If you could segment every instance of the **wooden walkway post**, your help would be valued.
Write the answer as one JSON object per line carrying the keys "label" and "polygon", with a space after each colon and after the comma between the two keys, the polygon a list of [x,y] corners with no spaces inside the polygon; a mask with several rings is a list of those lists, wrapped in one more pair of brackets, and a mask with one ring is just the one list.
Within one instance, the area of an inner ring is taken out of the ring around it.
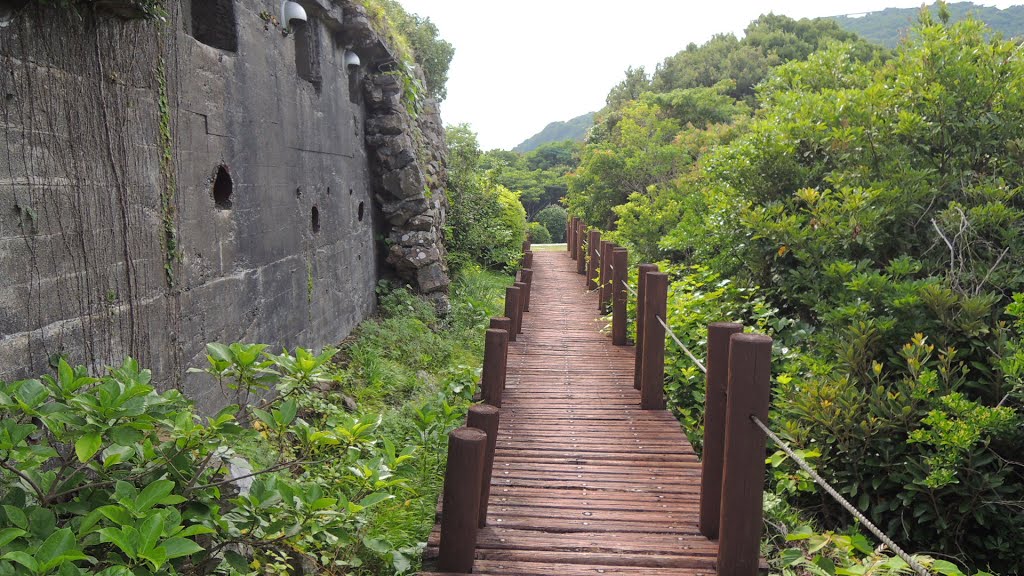
{"label": "wooden walkway post", "polygon": [[756,576],[759,566],[759,548],[762,525],[766,435],[750,419],[752,414],[767,424],[769,406],[772,338],[759,334],[733,334],[730,338],[723,479],[719,533],[718,574],[725,576]]}
{"label": "wooden walkway post", "polygon": [[518,335],[523,333],[523,316],[526,297],[527,286],[525,282],[515,282],[512,286],[519,288],[518,315],[516,322],[517,331]]}
{"label": "wooden walkway post", "polygon": [[575,217],[567,216],[565,232],[564,238],[565,237],[566,248],[571,254],[572,248],[572,244],[570,238],[570,231],[572,227],[573,219]]}
{"label": "wooden walkway post", "polygon": [[533,258],[534,254],[531,250],[523,254],[524,255],[522,263],[522,268],[527,269],[532,269],[533,263]]}
{"label": "wooden walkway post", "polygon": [[574,253],[577,248],[577,240],[578,228],[580,224],[580,218],[572,216],[572,220],[569,224],[569,229],[565,233],[565,243],[569,245],[569,256],[574,260],[578,253]]}
{"label": "wooden walkway post", "polygon": [[600,258],[600,252],[601,232],[597,230],[590,230],[588,241],[588,260],[586,272],[587,280],[587,289],[594,290],[598,287],[597,283],[598,269],[601,263]]}
{"label": "wooden walkway post", "polygon": [[486,433],[487,437],[483,470],[481,482],[481,489],[479,509],[479,520],[478,527],[485,528],[489,502],[490,489],[499,423],[499,409],[493,406],[482,404],[470,407],[467,416],[466,427],[478,429]]}
{"label": "wooden walkway post", "polygon": [[503,330],[493,329],[488,329],[485,334],[485,346],[483,366],[481,381],[481,397],[485,403],[500,408],[502,403],[502,391],[504,387],[506,359],[509,337],[509,333]]}
{"label": "wooden walkway post", "polygon": [[520,290],[517,286],[506,287],[505,306],[505,317],[508,317],[511,321],[512,326],[509,332],[509,338],[510,342],[515,342],[519,331],[518,323],[519,321],[519,315],[518,313],[520,306],[519,302],[520,298]]}
{"label": "wooden walkway post", "polygon": [[577,244],[577,274],[586,275],[586,264],[587,256],[589,251],[587,243],[587,235],[588,231],[581,221],[577,237],[578,246]]}
{"label": "wooden walkway post", "polygon": [[479,512],[487,433],[473,428],[463,427],[452,431],[449,436],[448,455],[444,484],[438,562],[439,571],[445,572],[468,573],[472,572],[479,526]]}
{"label": "wooden walkway post", "polygon": [[602,240],[600,245],[601,249],[601,256],[599,273],[600,279],[599,306],[599,311],[603,314],[607,314],[610,310],[613,297],[613,289],[614,289],[611,270],[612,268],[612,252],[616,245],[608,241]]}
{"label": "wooden walkway post", "polygon": [[727,323],[713,323],[708,326],[707,351],[706,397],[704,415],[704,440],[702,461],[699,525],[701,533],[709,539],[717,540],[719,536],[719,528],[726,417],[726,389],[728,382],[730,336],[743,331],[743,324]]}
{"label": "wooden walkway post", "polygon": [[530,299],[532,290],[533,276],[533,270],[527,267],[522,269],[520,272],[520,279],[526,285],[526,289],[524,303],[524,311],[529,312]]}
{"label": "wooden walkway post", "polygon": [[641,391],[641,408],[645,410],[661,410],[665,409],[664,390],[664,371],[665,329],[657,318],[666,318],[668,276],[664,273],[653,272],[646,274],[646,292],[644,302],[645,323]]}
{"label": "wooden walkway post", "polygon": [[611,252],[612,284],[611,288],[612,294],[612,339],[614,345],[623,346],[627,344],[627,291],[624,284],[628,270],[628,251],[624,248],[614,248]]}
{"label": "wooden walkway post", "polygon": [[653,264],[641,264],[638,269],[637,307],[636,318],[635,355],[634,380],[634,388],[640,391],[642,382],[643,366],[644,334],[646,320],[645,307],[646,285],[646,277],[649,272],[658,272],[658,266]]}
{"label": "wooden walkway post", "polygon": [[[511,341],[512,320],[507,317],[491,317],[489,328],[493,329],[504,330],[509,336],[508,341]],[[507,364],[508,356],[508,344],[504,348],[505,352],[501,371],[502,377],[502,389],[504,389],[507,383],[507,374],[508,368]]]}

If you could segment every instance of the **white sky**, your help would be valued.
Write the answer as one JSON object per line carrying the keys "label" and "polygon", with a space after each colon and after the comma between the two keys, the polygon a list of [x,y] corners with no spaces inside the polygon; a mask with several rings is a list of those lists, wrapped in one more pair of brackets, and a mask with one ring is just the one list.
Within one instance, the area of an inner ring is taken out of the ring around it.
{"label": "white sky", "polygon": [[[408,11],[430,18],[456,49],[450,72],[448,96],[441,109],[445,124],[469,123],[478,134],[482,149],[512,148],[553,121],[563,121],[601,108],[609,89],[623,78],[626,67],[644,65],[649,72],[666,57],[683,49],[690,42],[701,44],[720,31],[739,33],[762,13],[774,12],[796,18],[826,16],[878,10],[888,7],[917,7],[922,0],[699,0],[633,0],[617,3],[586,0],[400,0]],[[974,0],[979,4],[1004,7],[1021,2]]]}

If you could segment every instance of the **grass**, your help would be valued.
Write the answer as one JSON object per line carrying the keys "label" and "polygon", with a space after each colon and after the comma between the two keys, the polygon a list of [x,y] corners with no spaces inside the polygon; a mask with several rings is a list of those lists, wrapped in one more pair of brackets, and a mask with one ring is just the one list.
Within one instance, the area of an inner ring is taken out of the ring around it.
{"label": "grass", "polygon": [[557,244],[531,244],[531,250],[535,252],[549,252],[566,251],[567,247],[565,243],[561,243]]}

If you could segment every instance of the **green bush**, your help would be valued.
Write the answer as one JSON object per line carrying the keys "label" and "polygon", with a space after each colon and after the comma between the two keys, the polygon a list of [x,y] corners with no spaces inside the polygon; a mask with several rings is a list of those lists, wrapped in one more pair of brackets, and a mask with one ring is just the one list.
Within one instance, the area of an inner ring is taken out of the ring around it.
{"label": "green bush", "polygon": [[452,264],[456,269],[466,262],[476,262],[492,269],[512,269],[520,260],[522,244],[526,239],[526,214],[517,193],[481,177],[477,167],[481,155],[475,134],[466,125],[447,128],[449,152],[449,185],[448,192],[450,208],[446,231]]}
{"label": "green bush", "polygon": [[552,242],[551,234],[545,226],[538,222],[529,222],[527,225],[527,238],[531,243],[540,244],[548,244]]}
{"label": "green bush", "polygon": [[544,226],[547,230],[551,238],[551,242],[561,243],[566,241],[566,229],[568,214],[564,208],[558,205],[552,204],[539,211],[535,217],[534,220]]}

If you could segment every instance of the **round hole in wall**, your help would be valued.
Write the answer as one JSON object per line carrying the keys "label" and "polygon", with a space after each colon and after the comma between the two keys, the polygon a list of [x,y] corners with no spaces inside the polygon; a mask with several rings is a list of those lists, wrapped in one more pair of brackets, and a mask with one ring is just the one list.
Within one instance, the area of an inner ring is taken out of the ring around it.
{"label": "round hole in wall", "polygon": [[232,207],[233,182],[228,170],[227,166],[222,164],[217,169],[216,178],[215,176],[212,192],[216,207],[223,210],[230,210]]}
{"label": "round hole in wall", "polygon": [[364,217],[364,202],[360,202],[358,206],[357,215],[358,217],[358,221],[362,221]]}
{"label": "round hole in wall", "polygon": [[320,229],[320,220],[319,211],[317,206],[313,206],[311,212],[311,228],[314,233],[319,233]]}
{"label": "round hole in wall", "polygon": [[349,190],[349,194],[350,196],[353,195],[353,189],[350,188]]}
{"label": "round hole in wall", "polygon": [[297,198],[301,197],[301,187],[297,187],[295,190],[295,194],[296,198]]}

